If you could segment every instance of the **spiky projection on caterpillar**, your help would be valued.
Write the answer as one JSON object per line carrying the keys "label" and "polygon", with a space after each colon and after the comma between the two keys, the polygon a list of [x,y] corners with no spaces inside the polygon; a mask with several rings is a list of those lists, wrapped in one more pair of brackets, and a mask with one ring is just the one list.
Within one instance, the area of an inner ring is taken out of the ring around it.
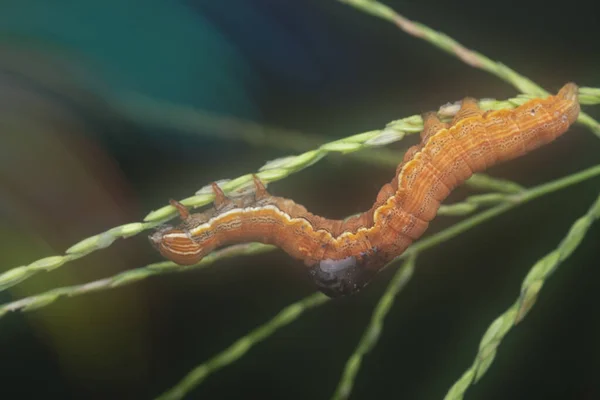
{"label": "spiky projection on caterpillar", "polygon": [[331,297],[351,294],[363,288],[381,268],[404,251],[424,233],[443,201],[455,187],[461,184],[473,174],[505,161],[519,157],[553,140],[567,131],[579,115],[578,88],[574,83],[568,83],[556,95],[541,99],[533,99],[514,109],[482,112],[473,98],[464,98],[460,109],[450,124],[441,122],[433,112],[423,115],[424,125],[420,143],[408,149],[392,181],[381,188],[372,207],[368,211],[347,220],[333,220],[312,214],[302,206],[289,199],[269,195],[261,182],[255,177],[255,194],[238,199],[228,199],[216,184],[211,185],[215,194],[214,208],[202,213],[190,214],[184,206],[171,199],[171,203],[179,211],[182,223],[176,227],[164,226],[149,236],[151,242],[163,256],[178,264],[187,265],[196,263],[213,250],[227,244],[246,242],[259,242],[278,246],[291,256],[304,262],[319,289]]}

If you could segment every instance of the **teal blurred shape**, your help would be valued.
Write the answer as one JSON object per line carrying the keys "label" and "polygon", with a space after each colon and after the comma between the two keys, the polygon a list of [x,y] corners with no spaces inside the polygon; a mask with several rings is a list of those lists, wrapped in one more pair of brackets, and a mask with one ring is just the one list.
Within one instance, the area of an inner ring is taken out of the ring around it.
{"label": "teal blurred shape", "polygon": [[109,91],[116,92],[130,91],[175,102],[188,104],[218,112],[232,113],[241,116],[251,117],[255,115],[256,109],[247,90],[256,83],[256,76],[250,65],[214,26],[198,13],[193,12],[180,2],[163,0],[96,0],[78,1],[56,0],[7,0],[0,4],[0,41],[11,42],[18,37],[47,46],[62,48],[92,67]]}

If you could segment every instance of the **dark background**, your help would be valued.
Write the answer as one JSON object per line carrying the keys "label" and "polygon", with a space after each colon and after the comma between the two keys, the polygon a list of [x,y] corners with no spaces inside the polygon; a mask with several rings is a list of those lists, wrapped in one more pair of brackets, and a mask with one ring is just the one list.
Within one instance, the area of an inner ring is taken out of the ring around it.
{"label": "dark background", "polygon": [[[258,169],[265,161],[301,151],[226,139],[207,129],[194,134],[150,123],[150,115],[129,116],[121,100],[136,95],[321,136],[327,141],[382,127],[392,120],[434,109],[465,96],[504,98],[516,96],[516,89],[490,74],[473,68],[384,21],[334,1],[140,1],[10,1],[0,4],[0,127],[0,269],[5,270],[62,252],[83,238],[124,223],[138,221],[171,198],[185,198],[212,180],[235,177]],[[200,271],[154,277],[126,287],[59,301],[37,312],[8,315],[0,321],[0,384],[5,398],[153,398],[179,381],[185,374],[314,289],[298,263],[279,251],[229,260]],[[420,255],[416,273],[389,313],[379,343],[364,360],[351,398],[439,399],[471,363],[487,326],[514,301],[530,266],[557,246],[575,219],[584,214],[599,193],[600,179],[593,179],[516,208]],[[597,294],[600,229],[596,223],[576,251],[546,283],[532,312],[503,341],[491,369],[466,395],[471,399],[600,398],[600,323]],[[396,11],[453,37],[465,45],[509,66],[553,92],[570,80],[583,86],[600,87],[599,24],[594,2],[527,1],[491,3],[469,2],[387,1]],[[252,349],[242,359],[210,376],[189,398],[247,398],[326,399],[332,395],[343,370],[395,268],[389,268],[359,295],[337,300],[309,312]],[[375,167],[335,154],[308,169],[269,186],[274,194],[290,197],[318,214],[339,218],[369,208],[379,187],[390,180],[395,168]],[[161,260],[142,234],[31,279],[0,294],[3,303],[56,287],[98,279]],[[530,186],[568,175],[598,163],[600,141],[585,128],[575,127],[561,139],[524,158],[492,168],[488,173]],[[459,220],[441,215],[427,232],[428,236]],[[388,147],[400,151],[417,138],[411,137]],[[474,192],[461,187],[447,203]],[[583,109],[599,118],[597,106]]]}

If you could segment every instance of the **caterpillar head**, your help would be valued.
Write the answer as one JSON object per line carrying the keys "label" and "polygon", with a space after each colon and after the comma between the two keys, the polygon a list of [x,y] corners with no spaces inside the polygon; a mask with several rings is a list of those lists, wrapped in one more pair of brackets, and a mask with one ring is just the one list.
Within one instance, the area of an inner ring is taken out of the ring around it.
{"label": "caterpillar head", "polygon": [[157,230],[148,237],[151,244],[160,252],[162,256],[180,265],[191,265],[200,261],[207,251],[192,238],[187,230],[174,228],[169,225],[165,225]]}

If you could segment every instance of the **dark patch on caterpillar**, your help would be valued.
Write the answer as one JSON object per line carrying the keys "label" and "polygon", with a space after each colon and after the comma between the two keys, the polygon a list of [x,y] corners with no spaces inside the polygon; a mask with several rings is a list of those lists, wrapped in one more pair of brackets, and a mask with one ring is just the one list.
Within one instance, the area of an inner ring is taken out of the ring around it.
{"label": "dark patch on caterpillar", "polygon": [[182,265],[195,264],[211,251],[224,245],[243,242],[259,242],[280,247],[291,256],[304,262],[317,287],[331,297],[353,294],[363,288],[382,267],[401,254],[424,233],[443,201],[455,187],[461,184],[474,173],[482,171],[494,165],[523,155],[553,140],[568,130],[579,114],[578,89],[574,83],[568,83],[556,95],[541,99],[533,99],[514,109],[483,112],[479,108],[475,99],[465,98],[451,123],[441,122],[434,112],[423,114],[424,125],[420,143],[407,151],[392,181],[381,188],[372,207],[368,211],[346,220],[333,220],[312,214],[302,206],[286,198],[271,196],[258,178],[254,177],[255,190],[253,194],[235,199],[227,198],[216,183],[211,185],[215,194],[214,208],[201,213],[190,214],[184,206],[171,199],[171,203],[179,212],[182,222],[178,227],[163,226],[149,236],[150,241],[164,257]]}

